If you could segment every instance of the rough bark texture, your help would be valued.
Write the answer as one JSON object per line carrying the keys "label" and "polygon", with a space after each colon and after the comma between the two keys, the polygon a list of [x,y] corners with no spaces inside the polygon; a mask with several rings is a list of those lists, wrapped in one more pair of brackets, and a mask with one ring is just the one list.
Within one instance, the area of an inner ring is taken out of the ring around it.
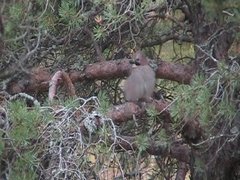
{"label": "rough bark texture", "polygon": [[[129,63],[130,59],[123,59],[121,60],[117,60],[101,62],[93,64],[87,65],[83,71],[73,71],[69,72],[69,77],[73,83],[80,82],[88,80],[103,80],[108,79],[123,78],[129,74],[132,68],[131,64]],[[27,76],[25,75],[18,79],[12,81],[7,85],[7,90],[10,94],[14,94],[22,92],[26,92],[31,93],[35,92],[48,91],[48,85],[51,75],[46,68],[40,68],[36,68],[32,69],[30,75]],[[190,83],[191,79],[194,74],[192,67],[187,65],[175,64],[167,62],[161,61],[158,67],[156,74],[157,78],[167,79],[187,84]]]}

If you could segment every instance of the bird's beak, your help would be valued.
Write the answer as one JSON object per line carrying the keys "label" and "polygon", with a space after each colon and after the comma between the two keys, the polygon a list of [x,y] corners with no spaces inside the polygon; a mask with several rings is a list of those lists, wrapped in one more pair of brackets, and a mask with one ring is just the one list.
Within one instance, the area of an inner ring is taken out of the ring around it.
{"label": "bird's beak", "polygon": [[137,66],[141,65],[139,59],[134,60],[132,59],[128,62],[131,64],[137,65]]}
{"label": "bird's beak", "polygon": [[141,65],[140,61],[141,60],[137,59],[136,58],[135,63],[137,66]]}
{"label": "bird's beak", "polygon": [[136,61],[132,59],[128,62],[131,64],[135,64],[136,62]]}

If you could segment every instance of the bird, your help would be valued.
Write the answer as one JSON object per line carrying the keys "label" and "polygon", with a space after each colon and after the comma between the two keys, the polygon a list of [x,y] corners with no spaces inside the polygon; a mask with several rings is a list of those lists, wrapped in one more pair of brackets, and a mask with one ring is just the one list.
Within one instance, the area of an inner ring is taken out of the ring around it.
{"label": "bird", "polygon": [[126,101],[131,102],[137,102],[142,101],[149,102],[151,101],[151,97],[153,93],[156,79],[154,70],[149,66],[149,59],[145,56],[143,52],[139,50],[135,53],[134,57],[134,61],[137,66],[135,67],[127,78],[124,84],[124,88],[123,89]]}

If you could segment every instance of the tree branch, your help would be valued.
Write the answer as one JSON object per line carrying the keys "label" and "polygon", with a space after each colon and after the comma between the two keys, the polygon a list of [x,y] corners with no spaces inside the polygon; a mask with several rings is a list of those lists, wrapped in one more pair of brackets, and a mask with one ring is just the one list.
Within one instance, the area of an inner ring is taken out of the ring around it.
{"label": "tree branch", "polygon": [[[87,65],[83,71],[71,71],[69,74],[70,80],[74,83],[78,81],[91,80],[103,80],[110,79],[123,78],[129,74],[132,68],[131,64],[129,63],[130,59],[123,59],[119,60],[115,60],[95,63]],[[162,61],[158,64],[158,66],[156,73],[156,78],[166,79],[178,82],[180,83],[189,84],[193,75],[194,75],[195,71],[192,67],[188,65],[176,64],[168,62]],[[51,77],[47,69],[45,68],[36,68],[31,71],[32,76],[24,77],[27,82],[28,80],[28,85],[23,90],[21,84],[18,84],[21,79],[13,83],[8,88],[10,94],[20,93],[17,91],[16,93],[13,87],[21,86],[21,92],[27,92],[29,93],[41,90],[42,91],[48,91],[48,82]]]}
{"label": "tree branch", "polygon": [[[149,139],[149,144],[147,148],[146,147],[146,152],[150,154],[151,155],[157,155],[162,157],[171,156],[172,158],[176,158],[178,160],[182,162],[189,163],[190,161],[190,148],[186,145],[178,141],[175,141],[170,144],[163,142],[156,141]],[[117,147],[126,150],[136,150],[139,148],[136,142],[136,138],[134,137],[126,136],[122,136],[117,138],[117,141],[115,141]]]}

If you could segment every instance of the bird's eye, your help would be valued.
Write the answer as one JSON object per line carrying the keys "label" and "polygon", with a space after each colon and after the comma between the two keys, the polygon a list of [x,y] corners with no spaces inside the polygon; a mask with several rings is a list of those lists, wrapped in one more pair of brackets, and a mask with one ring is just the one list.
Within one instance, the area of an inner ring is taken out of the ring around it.
{"label": "bird's eye", "polygon": [[140,59],[136,59],[135,62],[136,65],[140,65]]}
{"label": "bird's eye", "polygon": [[5,112],[1,112],[0,114],[0,118],[1,116],[4,120],[6,117],[6,113]]}

